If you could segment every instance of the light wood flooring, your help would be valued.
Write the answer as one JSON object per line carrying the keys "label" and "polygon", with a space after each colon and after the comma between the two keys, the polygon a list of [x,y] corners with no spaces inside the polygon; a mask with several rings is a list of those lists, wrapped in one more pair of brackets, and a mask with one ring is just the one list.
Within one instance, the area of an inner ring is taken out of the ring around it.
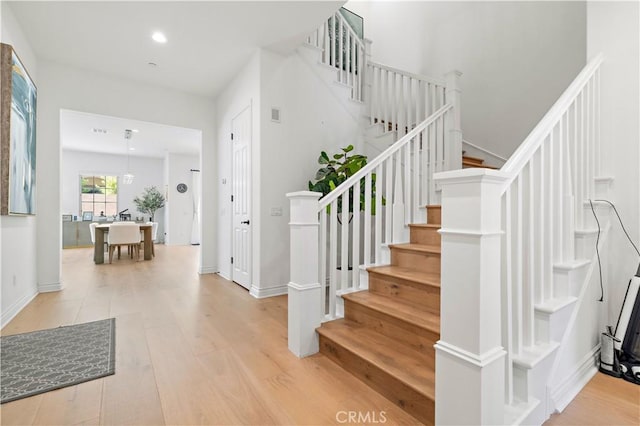
{"label": "light wood flooring", "polygon": [[[186,424],[339,424],[349,410],[359,412],[380,424],[382,410],[387,424],[417,424],[416,420],[320,354],[303,359],[297,358],[287,350],[287,296],[256,300],[241,287],[215,275],[196,274],[198,247],[167,247],[157,244],[155,260],[135,262],[125,257],[111,265],[93,265],[91,249],[63,250],[63,291],[39,295],[1,331],[5,335],[116,317],[116,375],[4,404],[0,408],[0,424],[5,425],[54,424],[58,425],[93,424],[139,425]],[[553,417],[550,424],[638,424],[638,387],[619,380],[604,386],[597,380],[599,374],[562,414]],[[589,410],[586,419],[579,415],[585,410]],[[611,417],[612,413],[628,413]]]}

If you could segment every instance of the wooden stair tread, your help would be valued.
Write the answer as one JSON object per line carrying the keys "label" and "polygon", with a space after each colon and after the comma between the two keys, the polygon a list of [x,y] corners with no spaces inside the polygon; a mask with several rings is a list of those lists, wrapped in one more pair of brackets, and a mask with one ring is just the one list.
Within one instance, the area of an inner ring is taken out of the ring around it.
{"label": "wooden stair tread", "polygon": [[365,306],[370,309],[390,316],[406,322],[426,330],[439,334],[440,330],[440,316],[422,307],[415,306],[401,299],[393,298],[367,291],[361,291],[342,295],[342,299]]}
{"label": "wooden stair tread", "polygon": [[387,373],[411,388],[435,401],[435,360],[425,353],[420,353],[408,345],[344,319],[340,319],[325,323],[316,330],[321,335],[341,346],[350,352]]}
{"label": "wooden stair tread", "polygon": [[482,164],[484,163],[484,159],[479,158],[465,155],[463,155],[462,158],[463,162],[466,161],[470,163]]}
{"label": "wooden stair tread", "polygon": [[422,228],[439,229],[441,228],[441,224],[436,224],[420,223],[416,223],[414,224],[410,224],[407,226],[411,227]]}
{"label": "wooden stair tread", "polygon": [[433,245],[427,245],[412,243],[402,243],[400,244],[390,244],[388,248],[394,248],[400,250],[419,252],[424,253],[437,254],[441,254],[441,247]]}
{"label": "wooden stair tread", "polygon": [[420,271],[410,268],[393,265],[387,265],[383,266],[367,267],[367,271],[387,276],[394,277],[404,280],[440,287],[440,278],[438,274]]}
{"label": "wooden stair tread", "polygon": [[470,162],[466,161],[463,159],[462,163],[463,167],[470,168],[479,168],[492,169],[496,170],[497,168],[495,167],[482,164],[479,164],[474,162]]}

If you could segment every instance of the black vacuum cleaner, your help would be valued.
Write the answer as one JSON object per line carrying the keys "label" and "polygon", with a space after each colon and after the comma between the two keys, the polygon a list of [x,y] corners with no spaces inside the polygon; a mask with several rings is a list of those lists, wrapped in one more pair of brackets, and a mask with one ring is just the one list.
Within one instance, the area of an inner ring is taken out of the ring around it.
{"label": "black vacuum cleaner", "polygon": [[614,334],[609,326],[608,331],[602,334],[601,340],[600,371],[606,374],[616,377],[621,377],[625,380],[640,385],[640,265],[635,275],[629,282]]}

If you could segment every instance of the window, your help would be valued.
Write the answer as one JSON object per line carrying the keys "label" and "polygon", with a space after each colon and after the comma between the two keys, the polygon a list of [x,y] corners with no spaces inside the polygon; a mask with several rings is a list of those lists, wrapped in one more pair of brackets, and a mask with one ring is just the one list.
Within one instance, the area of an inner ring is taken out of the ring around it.
{"label": "window", "polygon": [[117,206],[117,201],[118,185],[117,176],[104,176],[80,175],[81,191],[81,212],[92,212],[94,216],[112,216],[116,215],[118,211]]}

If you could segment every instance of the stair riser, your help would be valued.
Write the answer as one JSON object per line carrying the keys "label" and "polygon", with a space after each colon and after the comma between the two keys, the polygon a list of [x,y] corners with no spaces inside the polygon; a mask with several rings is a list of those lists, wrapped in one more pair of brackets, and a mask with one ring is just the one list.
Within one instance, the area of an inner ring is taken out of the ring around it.
{"label": "stair riser", "polygon": [[338,364],[372,388],[412,415],[425,424],[432,425],[435,417],[435,405],[434,401],[381,370],[374,365],[364,360],[330,339],[320,335],[320,352]]}
{"label": "stair riser", "polygon": [[432,224],[441,224],[441,206],[427,206],[427,223]]}
{"label": "stair riser", "polygon": [[440,288],[424,284],[415,283],[398,278],[371,272],[368,279],[369,285],[369,290],[376,293],[386,295],[393,298],[398,298],[419,306],[423,306],[427,309],[435,313],[440,313]]}
{"label": "stair riser", "polygon": [[441,237],[437,229],[433,228],[415,227],[410,227],[410,243],[429,245],[441,246]]}
{"label": "stair riser", "polygon": [[440,254],[436,253],[429,253],[405,250],[400,250],[392,247],[391,252],[391,264],[397,266],[406,267],[425,272],[429,272],[437,274],[440,274],[441,269],[440,264]]}
{"label": "stair riser", "polygon": [[345,303],[345,317],[346,319],[363,325],[369,329],[398,340],[408,344],[419,350],[432,360],[435,359],[435,350],[433,346],[439,338],[438,334],[412,324],[381,313],[359,304],[346,300]]}

